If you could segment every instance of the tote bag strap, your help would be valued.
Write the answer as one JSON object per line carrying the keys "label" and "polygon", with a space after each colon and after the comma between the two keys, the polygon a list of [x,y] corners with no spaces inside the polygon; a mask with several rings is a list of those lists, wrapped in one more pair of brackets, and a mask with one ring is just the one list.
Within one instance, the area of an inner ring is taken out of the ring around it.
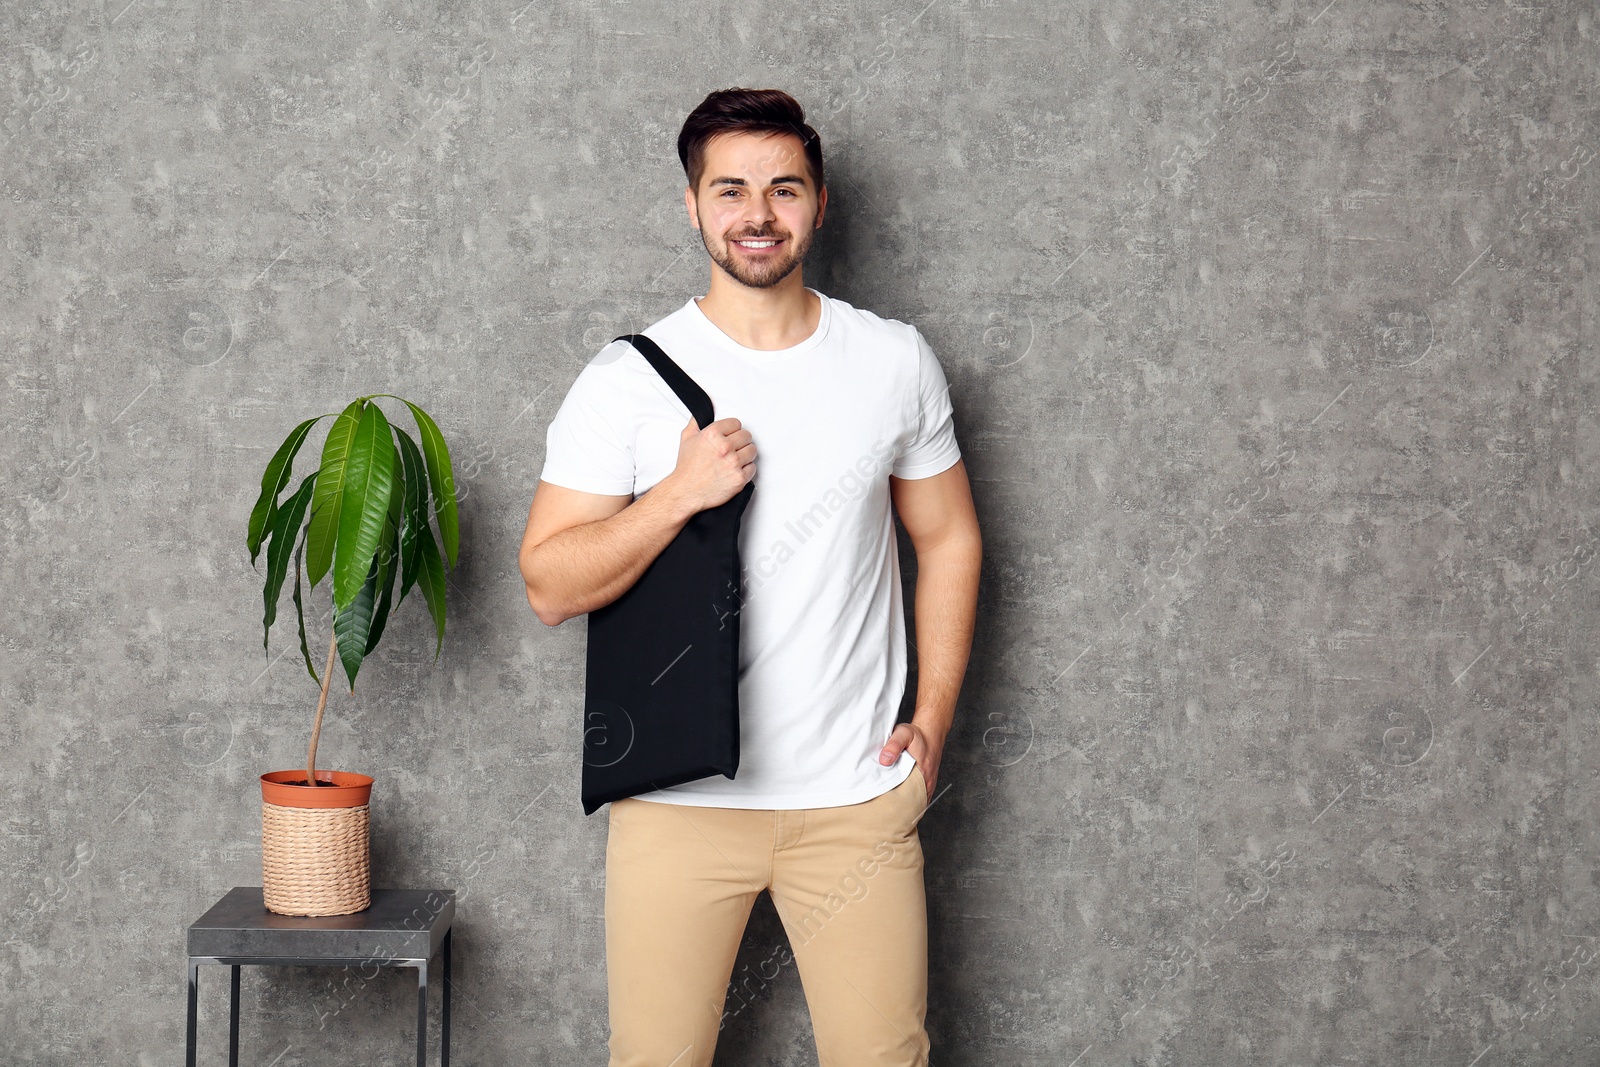
{"label": "tote bag strap", "polygon": [[714,421],[714,410],[712,402],[703,389],[690,377],[652,340],[644,334],[628,334],[615,339],[629,342],[647,359],[661,377],[690,411],[701,430]]}

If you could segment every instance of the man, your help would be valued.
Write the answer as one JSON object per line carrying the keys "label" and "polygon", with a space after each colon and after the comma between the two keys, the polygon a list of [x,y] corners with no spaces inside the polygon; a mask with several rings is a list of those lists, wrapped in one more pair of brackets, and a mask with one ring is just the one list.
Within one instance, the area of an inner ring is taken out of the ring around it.
{"label": "man", "polygon": [[[548,429],[546,458],[519,557],[530,605],[551,626],[609,603],[625,592],[697,511],[719,505],[756,479],[741,525],[740,677],[741,753],[736,778],[712,777],[610,803],[605,914],[612,1067],[705,1067],[711,1063],[736,952],[757,894],[767,889],[786,928],[810,1009],[821,1067],[926,1064],[927,927],[918,821],[931,801],[971,644],[982,543],[941,367],[918,330],[804,287],[801,266],[827,206],[820,142],[795,100],[779,90],[714,91],[688,117],[679,138],[687,210],[712,260],[710,289],[645,330],[706,391],[722,417],[702,429],[643,357],[625,342],[611,342],[582,370]],[[912,720],[895,725],[906,679],[905,628],[891,501],[916,548],[919,685]],[[772,979],[789,957],[763,966]]]}

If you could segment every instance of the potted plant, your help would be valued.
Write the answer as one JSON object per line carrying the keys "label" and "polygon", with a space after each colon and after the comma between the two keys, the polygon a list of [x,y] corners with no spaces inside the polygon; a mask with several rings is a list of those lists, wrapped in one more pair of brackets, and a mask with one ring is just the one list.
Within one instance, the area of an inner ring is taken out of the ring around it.
{"label": "potted plant", "polygon": [[[421,443],[388,420],[375,402],[379,394],[357,398],[337,416],[326,414],[299,423],[275,452],[261,479],[261,492],[248,520],[248,545],[253,565],[266,547],[264,649],[268,640],[292,555],[300,650],[309,674],[321,687],[304,768],[263,773],[263,888],[267,909],[286,915],[345,915],[370,907],[368,808],[373,779],[363,774],[316,769],[317,746],[336,659],[342,664],[352,692],[363,659],[376,649],[389,616],[415,584],[420,589],[436,628],[436,661],[446,626],[445,565],[456,566],[458,543],[457,503],[449,449],[435,422],[419,406],[395,396],[413,413]],[[325,670],[319,679],[307,643],[301,585],[302,555],[308,592],[326,575],[331,576],[332,625]],[[291,481],[294,460],[316,422],[333,417],[318,465],[286,499],[279,499]],[[428,523],[430,489],[439,542]]]}

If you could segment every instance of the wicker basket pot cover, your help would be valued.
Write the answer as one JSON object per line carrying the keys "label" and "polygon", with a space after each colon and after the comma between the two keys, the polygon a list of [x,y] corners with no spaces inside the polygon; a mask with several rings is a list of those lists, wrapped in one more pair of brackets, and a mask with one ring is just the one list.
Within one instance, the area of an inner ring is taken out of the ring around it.
{"label": "wicker basket pot cover", "polygon": [[332,785],[311,787],[286,783],[306,781],[304,769],[262,774],[263,808],[262,841],[264,904],[273,913],[296,916],[334,916],[357,913],[370,907],[369,801],[373,778],[356,773],[318,770],[317,780]]}

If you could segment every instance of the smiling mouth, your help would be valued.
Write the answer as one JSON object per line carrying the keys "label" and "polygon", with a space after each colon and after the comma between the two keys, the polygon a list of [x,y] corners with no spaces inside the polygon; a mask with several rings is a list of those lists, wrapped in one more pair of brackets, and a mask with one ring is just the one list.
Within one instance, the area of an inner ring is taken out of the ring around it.
{"label": "smiling mouth", "polygon": [[735,239],[730,242],[748,251],[765,251],[774,248],[781,243],[781,239],[769,238]]}

